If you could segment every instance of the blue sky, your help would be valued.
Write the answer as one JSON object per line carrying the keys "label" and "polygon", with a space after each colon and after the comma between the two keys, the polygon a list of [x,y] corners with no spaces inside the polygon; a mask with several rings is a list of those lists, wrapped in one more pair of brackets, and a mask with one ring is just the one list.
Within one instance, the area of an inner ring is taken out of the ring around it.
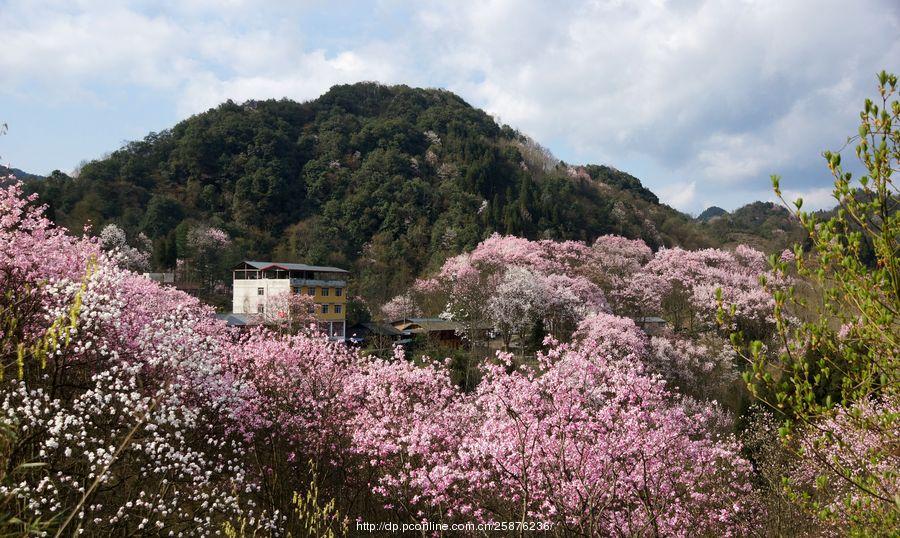
{"label": "blue sky", "polygon": [[752,200],[771,199],[769,174],[780,173],[790,196],[802,195],[812,206],[828,206],[830,180],[819,156],[822,150],[839,148],[855,128],[861,101],[874,93],[874,74],[883,68],[900,73],[900,3],[893,0],[829,1],[650,1],[540,2],[505,0],[458,2],[302,2],[207,0],[111,2],[94,0],[0,1],[4,45],[0,50],[0,122],[9,123],[9,133],[0,138],[0,159],[33,173],[75,169],[82,160],[95,158],[228,99],[286,97],[302,101],[315,98],[334,84],[368,80],[449,89],[534,138],[568,163],[604,163],[634,174],[672,206],[695,214],[713,203],[731,209]]}

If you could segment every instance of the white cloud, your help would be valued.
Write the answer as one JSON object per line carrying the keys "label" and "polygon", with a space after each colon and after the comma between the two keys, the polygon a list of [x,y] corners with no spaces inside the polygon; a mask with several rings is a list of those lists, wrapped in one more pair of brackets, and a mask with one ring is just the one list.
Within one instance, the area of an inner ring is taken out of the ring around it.
{"label": "white cloud", "polygon": [[180,116],[201,111],[226,99],[281,97],[310,100],[334,84],[364,80],[447,87],[544,143],[567,161],[605,162],[623,169],[658,170],[645,182],[678,208],[700,210],[694,191],[727,208],[766,190],[770,173],[791,172],[799,190],[823,186],[819,151],[838,146],[855,130],[856,112],[863,98],[873,93],[874,73],[883,68],[900,72],[900,10],[892,0],[837,1],[709,0],[630,2],[600,0],[572,3],[502,0],[461,2],[428,1],[414,5],[394,3],[335,5],[323,2],[168,1],[160,5],[93,0],[32,2],[9,0],[0,12],[6,46],[0,49],[0,69],[5,87],[0,96],[43,95],[56,100],[69,98],[72,105],[103,100],[109,91],[138,87],[163,93]]}
{"label": "white cloud", "polygon": [[[797,190],[789,189],[782,192],[785,201],[794,209],[794,202],[799,198],[803,199],[802,210],[809,210],[831,209],[837,205],[837,201],[832,195],[833,189],[829,187],[821,187],[804,190]],[[769,200],[780,204],[782,202],[771,195]]]}
{"label": "white cloud", "polygon": [[686,211],[690,211],[695,207],[696,195],[696,181],[686,182],[670,183],[659,190],[659,196],[661,201],[678,209]]}
{"label": "white cloud", "polygon": [[377,48],[372,51],[345,51],[331,57],[321,50],[304,53],[295,53],[290,61],[292,68],[278,72],[258,75],[250,72],[229,76],[218,76],[208,71],[192,77],[185,82],[184,89],[177,102],[182,115],[186,115],[207,109],[229,99],[239,102],[251,99],[259,99],[288,97],[298,100],[314,99],[335,84],[372,80],[385,81],[403,81],[396,67],[385,61],[377,52]]}
{"label": "white cloud", "polygon": [[649,182],[659,192],[676,177],[694,177],[707,193],[722,197],[768,184],[768,175],[786,167],[810,169],[818,164],[821,150],[840,145],[855,129],[855,116],[863,98],[873,92],[874,72],[883,68],[900,69],[900,29],[896,8],[885,2],[739,2],[711,0],[690,2],[585,2],[573,8],[521,10],[519,2],[488,1],[479,10],[461,10],[445,4],[432,5],[426,17],[435,40],[458,44],[442,60],[446,71],[456,73],[453,85],[539,140],[566,140],[573,156],[581,160],[611,159],[626,170],[628,162],[647,161],[670,172]]}

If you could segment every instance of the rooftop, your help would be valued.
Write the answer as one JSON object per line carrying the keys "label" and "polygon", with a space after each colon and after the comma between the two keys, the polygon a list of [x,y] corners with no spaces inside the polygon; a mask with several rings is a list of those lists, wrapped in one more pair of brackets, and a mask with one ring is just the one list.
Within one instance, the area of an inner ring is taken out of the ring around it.
{"label": "rooftop", "polygon": [[442,331],[454,331],[460,329],[460,325],[455,322],[441,318],[405,318],[391,322],[394,327],[402,331],[410,330],[414,332],[418,330],[423,330],[427,332]]}
{"label": "rooftop", "polygon": [[225,321],[227,326],[235,326],[239,327],[257,324],[257,317],[251,314],[227,313],[220,314],[216,314],[215,317],[220,320]]}
{"label": "rooftop", "polygon": [[649,317],[640,317],[633,319],[637,323],[657,323],[661,324],[663,323],[667,323],[666,320],[660,317],[651,316]]}
{"label": "rooftop", "polygon": [[345,273],[350,273],[347,270],[334,267],[324,266],[318,266],[296,263],[261,261],[244,261],[240,264],[246,264],[258,270],[279,269],[290,271],[305,271],[322,272]]}
{"label": "rooftop", "polygon": [[397,329],[392,325],[385,323],[364,322],[350,327],[348,330],[348,334],[354,335],[361,334],[365,332],[386,336],[402,336],[403,332]]}

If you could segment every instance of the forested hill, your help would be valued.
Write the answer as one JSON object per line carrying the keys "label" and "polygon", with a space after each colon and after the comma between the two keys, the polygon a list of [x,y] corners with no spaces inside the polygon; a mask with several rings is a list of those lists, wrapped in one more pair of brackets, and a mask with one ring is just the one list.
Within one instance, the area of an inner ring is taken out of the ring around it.
{"label": "forested hill", "polygon": [[546,150],[508,126],[499,126],[490,116],[448,91],[364,83],[334,87],[316,100],[300,103],[287,100],[250,101],[240,105],[230,101],[83,166],[75,179],[59,173],[29,184],[49,206],[52,219],[76,232],[90,220],[95,230],[112,221],[131,234],[146,233],[153,241],[156,268],[172,265],[185,247],[184,237],[193,225],[221,226],[235,239],[229,255],[324,263],[353,268],[360,293],[375,302],[388,298],[413,277],[440,264],[447,255],[469,249],[494,231],[528,237],[590,240],[606,232],[639,237],[655,247],[665,245],[702,246],[712,241],[690,218],[664,205],[634,177],[606,166],[573,167],[557,161]]}
{"label": "forested hill", "polygon": [[30,181],[40,180],[44,177],[34,174],[32,174],[16,168],[11,168],[0,164],[0,185],[6,184],[11,180],[7,179],[11,176],[14,180],[27,182]]}

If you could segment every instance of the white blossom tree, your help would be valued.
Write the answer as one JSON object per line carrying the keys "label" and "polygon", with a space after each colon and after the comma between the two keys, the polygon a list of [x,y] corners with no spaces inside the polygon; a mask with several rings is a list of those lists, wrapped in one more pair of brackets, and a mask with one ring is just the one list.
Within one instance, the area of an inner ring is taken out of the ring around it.
{"label": "white blossom tree", "polygon": [[516,335],[524,351],[524,337],[541,317],[548,302],[548,291],[544,280],[538,275],[526,269],[517,267],[510,267],[505,273],[500,283],[489,299],[487,304],[490,317],[503,338],[504,348],[508,350],[511,338]]}
{"label": "white blossom tree", "polygon": [[101,231],[99,236],[100,248],[114,257],[121,267],[137,272],[145,271],[149,268],[150,256],[152,246],[147,238],[142,233],[135,238],[135,242],[139,243],[136,247],[129,244],[125,231],[115,224],[108,224]]}

